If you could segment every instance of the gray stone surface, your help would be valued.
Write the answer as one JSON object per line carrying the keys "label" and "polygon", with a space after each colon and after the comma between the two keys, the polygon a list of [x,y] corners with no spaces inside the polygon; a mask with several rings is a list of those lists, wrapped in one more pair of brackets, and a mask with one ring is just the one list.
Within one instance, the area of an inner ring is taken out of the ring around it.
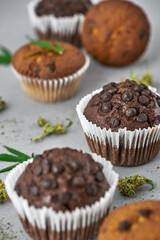
{"label": "gray stone surface", "polygon": [[[152,27],[151,37],[149,47],[141,59],[132,65],[126,67],[120,68],[105,67],[92,60],[91,65],[87,72],[83,78],[76,94],[70,99],[64,102],[52,104],[43,104],[33,101],[27,97],[21,88],[18,82],[8,67],[0,67],[0,94],[7,103],[7,109],[0,113],[0,152],[4,152],[3,145],[7,145],[20,150],[29,154],[33,153],[41,153],[43,150],[55,147],[61,147],[68,146],[73,148],[82,149],[85,151],[90,151],[85,140],[75,109],[76,105],[82,97],[93,90],[98,88],[110,81],[118,81],[123,77],[129,77],[130,68],[136,73],[141,75],[144,71],[148,70],[153,73],[155,86],[160,90],[160,79],[159,75],[160,69],[160,46],[159,48],[160,38],[159,30],[160,18],[159,12],[160,6],[160,1],[156,0],[152,1],[148,0],[134,0],[144,8],[150,20]],[[13,52],[22,45],[27,42],[25,36],[28,34],[34,36],[28,17],[26,9],[27,0],[0,0],[0,43],[10,48]],[[128,198],[120,196],[117,190],[112,207],[117,207],[127,203],[144,199],[159,199],[160,191],[159,181],[160,177],[160,164],[160,154],[152,162],[138,167],[113,167],[119,173],[120,177],[129,176],[135,174],[142,174],[152,179],[155,183],[155,189],[152,191],[148,191],[149,187],[145,186],[137,192],[137,197]],[[57,116],[62,120],[66,117],[71,118],[74,123],[65,136],[49,136],[42,142],[35,143],[31,142],[31,138],[39,135],[41,131],[36,122],[40,115],[53,122]],[[25,232],[22,227],[12,203],[10,202],[0,205],[0,226],[2,221],[4,223],[11,222],[10,230],[17,236],[16,240],[28,240],[30,239]],[[0,162],[0,169],[8,165]],[[7,174],[1,174],[0,178],[4,179]],[[3,239],[10,239],[9,236]]]}

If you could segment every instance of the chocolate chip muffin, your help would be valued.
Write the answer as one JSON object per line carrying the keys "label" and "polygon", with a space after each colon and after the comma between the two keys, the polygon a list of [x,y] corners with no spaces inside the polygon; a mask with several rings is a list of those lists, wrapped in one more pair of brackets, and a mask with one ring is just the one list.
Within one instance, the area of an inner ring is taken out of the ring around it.
{"label": "chocolate chip muffin", "polygon": [[155,240],[160,239],[160,233],[159,229],[160,219],[160,201],[149,200],[147,201],[142,201],[133,203],[119,208],[112,212],[103,222],[103,223],[100,228],[99,233],[98,239],[101,240],[120,240],[125,239],[130,240],[134,239],[139,240]]}
{"label": "chocolate chip muffin", "polygon": [[[60,42],[61,48],[64,49],[63,53],[59,54],[55,52],[50,49],[46,49],[33,43],[29,43],[25,45],[20,48],[13,54],[12,61],[12,67],[16,75],[20,81],[25,91],[32,99],[43,102],[53,102],[63,100],[73,95],[77,88],[82,75],[88,67],[89,63],[89,59],[76,47],[68,43]],[[55,42],[49,41],[47,42],[54,46],[55,46]]]}
{"label": "chocolate chip muffin", "polygon": [[152,92],[145,84],[138,84],[134,81],[126,80],[126,82],[116,84],[112,82],[104,86],[103,89],[99,90],[84,98],[79,105],[77,110],[89,145],[92,151],[103,156],[110,160],[114,165],[138,165],[149,161],[155,157],[159,151],[160,147],[160,138],[159,134],[160,128],[160,96]]}
{"label": "chocolate chip muffin", "polygon": [[29,205],[33,205],[37,208],[40,208],[44,206],[53,208],[56,211],[67,211],[65,210],[73,211],[77,207],[84,207],[87,205],[91,205],[97,201],[104,196],[105,192],[109,189],[109,185],[102,171],[103,166],[95,162],[89,154],[84,154],[76,150],[72,150],[68,148],[60,149],[57,148],[46,151],[41,155],[36,156],[32,164],[28,165],[25,171],[18,180],[16,184],[15,189],[19,195],[28,200]]}
{"label": "chocolate chip muffin", "polygon": [[88,10],[92,5],[91,0],[38,0],[36,1],[32,1],[28,6],[30,20],[37,35],[41,39],[45,39],[52,40],[56,39],[60,41],[64,41],[69,42],[77,46],[81,46],[80,31],[83,20],[85,15]]}
{"label": "chocolate chip muffin", "polygon": [[9,173],[5,182],[6,188],[10,198],[18,212],[20,218],[25,229],[34,240],[52,240],[54,235],[54,240],[72,240],[93,239],[97,232],[101,222],[108,213],[117,184],[118,180],[118,176],[112,169],[111,163],[100,157],[95,154],[92,155],[68,148],[45,150],[42,155],[38,155],[33,159],[18,165],[14,170]]}
{"label": "chocolate chip muffin", "polygon": [[119,66],[124,66],[133,62],[137,60],[142,54],[145,50],[149,39],[150,29],[150,25],[146,15],[142,9],[138,6],[128,1],[110,0],[106,0],[108,1],[103,1],[98,4],[93,6],[87,13],[83,26],[82,35],[82,42],[87,51],[96,59],[100,62],[106,65]]}

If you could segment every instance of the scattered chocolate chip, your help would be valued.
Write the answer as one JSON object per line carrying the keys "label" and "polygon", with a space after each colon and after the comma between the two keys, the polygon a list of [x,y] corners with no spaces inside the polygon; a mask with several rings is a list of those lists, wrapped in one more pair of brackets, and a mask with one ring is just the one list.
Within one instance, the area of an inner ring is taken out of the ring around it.
{"label": "scattered chocolate chip", "polygon": [[139,93],[140,91],[141,93],[141,89],[140,85],[136,84],[132,89],[134,91]]}
{"label": "scattered chocolate chip", "polygon": [[52,167],[52,171],[55,175],[59,175],[63,173],[65,169],[64,166],[63,166],[60,164],[59,163],[55,163]]}
{"label": "scattered chocolate chip", "polygon": [[100,103],[100,99],[101,98],[97,97],[94,102],[94,105],[99,105]]}
{"label": "scattered chocolate chip", "polygon": [[21,189],[19,185],[16,185],[15,188],[15,190],[19,196],[21,193]]}
{"label": "scattered chocolate chip", "polygon": [[72,170],[77,171],[81,168],[81,164],[80,163],[77,159],[73,158],[71,159],[67,162],[68,165]]}
{"label": "scattered chocolate chip", "polygon": [[126,116],[129,117],[133,117],[137,115],[137,110],[134,108],[128,108],[126,111]]}
{"label": "scattered chocolate chip", "polygon": [[41,69],[40,65],[37,65],[33,67],[32,71],[38,73]]}
{"label": "scattered chocolate chip", "polygon": [[148,88],[145,84],[141,83],[143,84],[139,84],[139,87],[141,91],[145,89],[149,89]]}
{"label": "scattered chocolate chip", "polygon": [[155,119],[154,123],[155,125],[159,125],[160,124],[160,120],[159,119]]}
{"label": "scattered chocolate chip", "polygon": [[103,90],[106,91],[107,91],[111,88],[116,88],[116,83],[112,82],[109,83],[103,86]]}
{"label": "scattered chocolate chip", "polygon": [[73,178],[72,181],[72,185],[75,187],[81,187],[85,186],[85,184],[86,182],[84,177],[82,176],[77,176]]}
{"label": "scattered chocolate chip", "polygon": [[147,115],[144,113],[140,113],[137,117],[137,121],[141,123],[143,123],[147,121]]}
{"label": "scattered chocolate chip", "polygon": [[148,105],[150,101],[148,97],[143,95],[144,96],[140,96],[138,100],[139,100],[139,102],[143,105]]}
{"label": "scattered chocolate chip", "polygon": [[145,30],[141,30],[139,34],[139,38],[142,39],[145,35],[146,34]]}
{"label": "scattered chocolate chip", "polygon": [[102,172],[98,171],[96,174],[95,178],[98,182],[102,182],[104,180],[104,176]]}
{"label": "scattered chocolate chip", "polygon": [[52,180],[50,179],[43,179],[41,182],[42,186],[46,189],[47,189],[51,188],[52,184]]}
{"label": "scattered chocolate chip", "polygon": [[42,173],[42,169],[41,165],[37,165],[34,170],[35,171],[33,171],[35,175],[40,176]]}
{"label": "scattered chocolate chip", "polygon": [[89,159],[93,161],[91,154],[87,153],[84,153],[84,156]]}
{"label": "scattered chocolate chip", "polygon": [[112,106],[111,103],[107,102],[109,103],[103,103],[102,108],[102,112],[105,112],[106,113],[112,110]]}
{"label": "scattered chocolate chip", "polygon": [[118,127],[120,124],[120,120],[116,118],[111,118],[109,122],[109,123],[111,126],[112,127]]}
{"label": "scattered chocolate chip", "polygon": [[52,159],[46,158],[45,157],[42,161],[43,173],[45,174],[49,173],[51,169]]}
{"label": "scattered chocolate chip", "polygon": [[149,108],[153,108],[155,106],[154,101],[152,101],[146,106]]}
{"label": "scattered chocolate chip", "polygon": [[71,198],[71,194],[69,192],[65,192],[61,195],[60,199],[61,203],[65,205],[69,203],[67,202],[69,202]]}
{"label": "scattered chocolate chip", "polygon": [[56,68],[54,64],[48,64],[46,67],[52,72],[54,72]]}
{"label": "scattered chocolate chip", "polygon": [[142,89],[141,95],[150,96],[151,92],[149,91],[151,90],[145,89],[143,91]]}
{"label": "scattered chocolate chip", "polygon": [[103,168],[103,165],[102,164],[97,162],[97,164],[100,170],[104,169]]}
{"label": "scattered chocolate chip", "polygon": [[104,92],[101,96],[103,101],[106,102],[110,101],[112,97],[112,94],[108,92]]}
{"label": "scattered chocolate chip", "polygon": [[124,231],[129,230],[130,226],[131,226],[131,222],[127,220],[125,220],[121,222],[120,223],[118,227],[118,228],[120,231]]}
{"label": "scattered chocolate chip", "polygon": [[133,81],[129,79],[126,79],[125,82],[128,83],[132,83]]}
{"label": "scattered chocolate chip", "polygon": [[96,185],[94,184],[89,184],[86,188],[86,194],[89,196],[93,196],[93,197],[97,195],[98,191],[98,189]]}
{"label": "scattered chocolate chip", "polygon": [[122,96],[122,100],[125,101],[131,101],[133,97],[132,93],[128,91],[125,91]]}
{"label": "scattered chocolate chip", "polygon": [[39,188],[35,185],[34,185],[30,187],[30,191],[31,195],[36,196],[40,195],[39,194]]}
{"label": "scattered chocolate chip", "polygon": [[116,93],[117,92],[117,88],[113,87],[109,89],[108,88],[108,92],[112,94],[112,95]]}
{"label": "scattered chocolate chip", "polygon": [[151,211],[149,210],[139,210],[139,213],[143,216],[147,218],[148,218],[151,213]]}

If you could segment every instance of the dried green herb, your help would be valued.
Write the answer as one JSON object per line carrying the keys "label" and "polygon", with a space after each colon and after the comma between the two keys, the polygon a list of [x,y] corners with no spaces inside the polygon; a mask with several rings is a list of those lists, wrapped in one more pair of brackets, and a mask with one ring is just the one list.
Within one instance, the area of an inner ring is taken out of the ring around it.
{"label": "dried green herb", "polygon": [[38,125],[42,127],[43,127],[42,133],[40,137],[34,138],[33,137],[32,141],[38,141],[42,140],[42,138],[50,134],[66,134],[67,132],[67,128],[68,128],[72,125],[72,121],[70,119],[66,118],[66,119],[68,122],[68,123],[65,127],[63,123],[58,123],[58,118],[56,118],[56,123],[53,125],[45,119],[41,117],[39,117],[38,120]]}
{"label": "dried green herb", "polygon": [[9,171],[21,163],[23,163],[23,162],[28,160],[34,157],[34,156],[33,152],[31,156],[27,155],[26,154],[12,148],[5,146],[4,146],[7,151],[13,154],[13,155],[5,153],[0,154],[0,161],[11,162],[17,162],[17,163],[13,165],[0,170],[0,173],[3,173]]}
{"label": "dried green herb", "polygon": [[127,196],[136,195],[135,193],[135,189],[136,189],[141,186],[145,184],[150,184],[152,186],[150,190],[152,190],[154,188],[154,184],[153,181],[143,176],[141,176],[137,174],[138,175],[134,175],[129,177],[121,178],[118,183],[117,188],[118,186],[119,191],[122,195]]}
{"label": "dried green herb", "polygon": [[[39,40],[35,40],[31,38],[28,36],[27,35],[27,39],[31,42],[39,46],[40,46],[45,49],[48,49],[54,52],[59,54],[63,54],[64,50],[61,46],[59,42],[55,41],[54,42],[53,41],[54,45],[48,42]],[[35,52],[33,53],[31,53],[35,55],[37,53]]]}
{"label": "dried green herb", "polygon": [[[142,78],[139,78],[131,69],[130,74],[130,80],[132,80],[139,84],[143,83],[144,84],[148,86],[153,86],[153,78],[152,74],[148,71],[147,71],[143,74]],[[122,79],[121,82],[125,82],[126,80],[127,79]]]}
{"label": "dried green herb", "polygon": [[2,99],[0,96],[0,112],[3,108],[4,110],[4,108],[6,104]]}
{"label": "dried green herb", "polygon": [[0,46],[0,64],[3,65],[9,65],[11,63],[12,55],[10,51],[6,48],[2,46]]}
{"label": "dried green herb", "polygon": [[1,179],[0,180],[0,204],[4,201],[10,200],[9,199],[9,198],[5,189],[5,186]]}

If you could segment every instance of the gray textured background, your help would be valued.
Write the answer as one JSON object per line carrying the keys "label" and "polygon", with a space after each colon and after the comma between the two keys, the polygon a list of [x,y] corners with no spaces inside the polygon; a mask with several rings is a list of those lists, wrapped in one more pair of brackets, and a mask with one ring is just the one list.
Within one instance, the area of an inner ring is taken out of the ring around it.
{"label": "gray textured background", "polygon": [[[147,50],[141,59],[132,65],[127,67],[119,68],[105,67],[94,61],[92,61],[89,69],[83,78],[76,94],[70,99],[64,102],[52,104],[43,104],[35,102],[28,98],[24,93],[19,83],[12,73],[9,67],[0,67],[0,94],[7,103],[7,109],[0,113],[0,152],[4,152],[2,145],[7,145],[20,150],[29,154],[33,153],[41,153],[43,150],[55,147],[61,147],[68,146],[73,148],[82,149],[85,151],[89,151],[77,116],[75,110],[75,106],[83,96],[100,87],[110,81],[118,81],[123,77],[129,77],[130,68],[136,73],[141,75],[144,71],[148,70],[153,73],[155,86],[160,90],[160,79],[159,75],[160,69],[160,36],[159,32],[160,18],[159,12],[160,4],[160,0],[141,0],[136,2],[143,7],[150,20],[152,28],[150,43]],[[13,52],[26,42],[26,34],[34,36],[28,17],[26,8],[27,0],[0,0],[0,43],[10,48]],[[135,174],[142,174],[152,179],[155,183],[155,189],[152,191],[148,191],[149,187],[144,185],[143,191],[137,191],[137,197],[129,198],[120,196],[119,192],[116,192],[112,207],[116,207],[127,203],[144,199],[159,199],[160,189],[159,181],[160,177],[160,163],[160,154],[152,162],[138,167],[114,167],[121,177],[128,176]],[[58,116],[62,120],[66,117],[71,118],[74,123],[66,136],[48,136],[43,142],[35,143],[31,142],[31,138],[40,135],[41,130],[37,125],[37,118],[40,115],[52,121]],[[18,240],[25,240],[29,239],[23,229],[11,202],[0,205],[0,224],[10,222],[12,226],[10,228],[10,235],[16,235]],[[0,169],[8,164],[0,163]],[[1,174],[0,178],[4,179],[7,174]]]}

